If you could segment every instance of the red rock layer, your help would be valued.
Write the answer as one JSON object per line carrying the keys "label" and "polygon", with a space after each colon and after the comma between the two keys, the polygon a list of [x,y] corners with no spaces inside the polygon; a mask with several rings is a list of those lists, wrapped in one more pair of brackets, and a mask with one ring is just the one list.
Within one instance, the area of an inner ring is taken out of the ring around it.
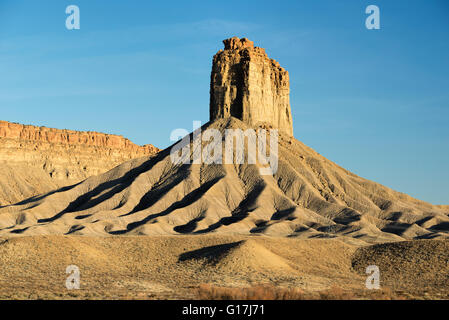
{"label": "red rock layer", "polygon": [[123,149],[144,154],[151,154],[159,151],[159,149],[150,144],[142,146],[138,146],[122,136],[93,132],[86,132],[63,129],[65,130],[43,127],[38,127],[30,125],[24,125],[0,120],[0,138],[7,138],[12,139],[44,142],[53,143],[59,143],[73,145],[80,145],[104,147],[119,149]]}

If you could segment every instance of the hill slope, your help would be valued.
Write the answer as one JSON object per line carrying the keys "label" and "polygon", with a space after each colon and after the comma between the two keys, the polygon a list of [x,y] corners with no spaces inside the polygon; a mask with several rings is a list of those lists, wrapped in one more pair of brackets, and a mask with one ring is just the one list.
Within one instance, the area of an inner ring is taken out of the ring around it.
{"label": "hill slope", "polygon": [[[236,234],[262,234],[278,236],[292,236],[304,238],[347,237],[369,242],[381,242],[407,239],[446,238],[449,230],[448,212],[444,206],[434,206],[359,177],[333,163],[292,137],[279,134],[279,168],[274,176],[260,175],[259,170],[260,164],[222,165],[174,165],[170,158],[170,147],[154,156],[131,160],[101,175],[92,177],[74,186],[28,200],[21,204],[0,209],[0,235],[19,235],[54,234],[116,235],[125,234],[144,235],[173,234],[200,234],[212,232]],[[248,125],[232,117],[208,123],[202,129],[213,128],[223,131],[232,128],[248,129]]]}

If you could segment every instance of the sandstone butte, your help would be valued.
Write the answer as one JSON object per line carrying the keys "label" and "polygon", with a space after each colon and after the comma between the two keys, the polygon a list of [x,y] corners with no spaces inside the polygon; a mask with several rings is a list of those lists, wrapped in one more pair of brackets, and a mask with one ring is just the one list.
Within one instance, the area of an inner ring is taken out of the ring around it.
{"label": "sandstone butte", "polygon": [[128,160],[157,153],[159,149],[150,144],[142,146],[137,145],[122,136],[95,132],[84,132],[69,130],[64,130],[13,123],[0,120],[0,206],[17,202],[29,197],[44,193],[60,187],[79,182],[90,176],[105,172]]}
{"label": "sandstone butte", "polygon": [[[0,236],[11,236],[61,234],[94,235],[135,235],[226,234],[283,236],[306,239],[323,238],[339,238],[352,243],[369,243],[390,242],[415,239],[447,239],[449,235],[449,207],[432,205],[358,176],[330,161],[292,136],[290,109],[288,101],[288,77],[286,72],[246,39],[231,38],[224,41],[225,49],[214,56],[211,78],[211,121],[202,127],[223,132],[229,129],[245,130],[254,128],[260,123],[264,127],[279,127],[278,169],[274,175],[261,175],[260,170],[265,164],[259,163],[201,165],[197,164],[179,165],[171,160],[172,146],[154,155],[127,161],[103,174],[91,176],[78,184],[27,200],[15,205],[0,208]],[[114,154],[123,160],[122,149],[82,145],[84,152],[77,151],[81,145],[76,145],[45,142],[45,146],[52,149],[40,153],[52,158],[51,167],[44,166],[46,172],[71,176],[75,173],[66,168],[84,171],[84,166],[105,169],[104,161]],[[22,162],[28,166],[36,161],[30,156],[37,144],[32,140],[30,145],[21,142],[20,154],[23,158],[24,150],[31,149]],[[58,138],[67,141],[108,141],[104,136],[93,138],[84,137]],[[242,247],[245,256],[254,249],[266,258],[266,250],[251,245]],[[1,182],[21,178],[17,170],[9,178],[2,178]],[[194,150],[193,132],[190,136],[190,150]],[[201,141],[201,150],[209,146],[209,142]],[[264,258],[259,266],[267,264]],[[29,174],[22,179],[31,180]],[[232,264],[233,257],[225,265]],[[42,136],[34,132],[31,136]],[[42,166],[41,158],[37,163]]]}
{"label": "sandstone butte", "polygon": [[265,124],[284,132],[288,135],[293,136],[292,118],[289,97],[289,73],[274,60],[269,58],[263,48],[254,47],[254,43],[246,38],[233,37],[223,41],[225,48],[217,52],[213,59],[210,89],[210,121],[231,116],[235,117],[252,126],[257,126]]}
{"label": "sandstone butte", "polygon": [[[95,296],[110,299],[180,299],[193,298],[192,291],[197,291],[199,299],[219,299],[226,295],[238,299],[277,297],[309,299],[448,299],[449,259],[449,206],[435,206],[360,177],[330,161],[292,136],[290,109],[288,101],[288,74],[248,40],[232,38],[225,41],[225,49],[214,56],[211,90],[211,122],[202,127],[222,132],[229,129],[251,130],[260,122],[279,129],[279,168],[273,176],[260,174],[261,163],[234,165],[176,165],[171,160],[169,148],[150,156],[127,161],[105,173],[90,177],[77,184],[0,209],[0,299],[90,299]],[[53,163],[70,159],[72,168],[82,168],[86,165],[104,169],[102,162],[111,158],[107,153],[122,157],[125,149],[135,155],[140,148],[122,138],[99,134],[61,131],[53,136],[48,129],[27,132],[20,126],[7,124],[8,132],[12,147],[10,155],[20,155],[26,169],[37,154],[51,157]],[[82,290],[67,290],[64,284],[66,266],[73,263],[81,269]],[[366,290],[367,266],[379,266],[382,290]],[[17,180],[22,172],[16,170],[8,177],[0,175],[0,192],[5,182]],[[249,284],[267,284],[267,289],[258,287],[247,288]],[[210,143],[201,141],[203,150]],[[79,235],[73,238],[59,235]],[[33,177],[25,174],[27,182]],[[61,169],[70,165],[64,162]]]}

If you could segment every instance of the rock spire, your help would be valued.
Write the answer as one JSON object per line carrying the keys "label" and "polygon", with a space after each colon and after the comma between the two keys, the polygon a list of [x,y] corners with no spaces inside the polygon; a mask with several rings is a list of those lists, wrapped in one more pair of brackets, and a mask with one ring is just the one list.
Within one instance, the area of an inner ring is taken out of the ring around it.
{"label": "rock spire", "polygon": [[263,48],[254,47],[254,43],[246,38],[233,37],[223,41],[225,50],[219,50],[214,57],[211,75],[210,100],[210,120],[233,116],[251,125],[267,124],[284,132],[289,135],[293,136],[292,119],[289,98],[289,74],[278,62],[268,57]]}

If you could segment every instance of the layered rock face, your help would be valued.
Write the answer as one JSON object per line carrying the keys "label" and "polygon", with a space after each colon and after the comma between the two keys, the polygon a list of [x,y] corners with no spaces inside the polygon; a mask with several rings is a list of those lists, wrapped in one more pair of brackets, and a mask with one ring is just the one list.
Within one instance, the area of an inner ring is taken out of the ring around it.
{"label": "layered rock face", "polygon": [[215,120],[220,118],[235,117],[250,125],[255,126],[262,124],[267,124],[293,137],[292,119],[289,98],[289,76],[287,71],[280,66],[278,62],[268,57],[263,48],[255,47],[252,41],[235,37],[223,41],[225,49],[220,51],[214,56],[211,76],[210,99],[210,120]]}
{"label": "layered rock face", "polygon": [[0,205],[7,205],[35,195],[47,192],[57,188],[81,181],[92,175],[97,175],[107,171],[127,160],[157,153],[159,149],[151,145],[138,146],[122,136],[93,132],[83,132],[68,130],[63,130],[12,123],[0,120]]}
{"label": "layered rock face", "polygon": [[24,125],[0,120],[0,138],[6,138],[18,140],[43,142],[52,143],[60,143],[70,145],[94,146],[115,149],[120,149],[128,152],[142,155],[146,155],[158,151],[158,149],[152,145],[138,146],[122,136],[93,132],[85,132],[70,130],[65,130],[43,127],[39,127],[28,125]]}

